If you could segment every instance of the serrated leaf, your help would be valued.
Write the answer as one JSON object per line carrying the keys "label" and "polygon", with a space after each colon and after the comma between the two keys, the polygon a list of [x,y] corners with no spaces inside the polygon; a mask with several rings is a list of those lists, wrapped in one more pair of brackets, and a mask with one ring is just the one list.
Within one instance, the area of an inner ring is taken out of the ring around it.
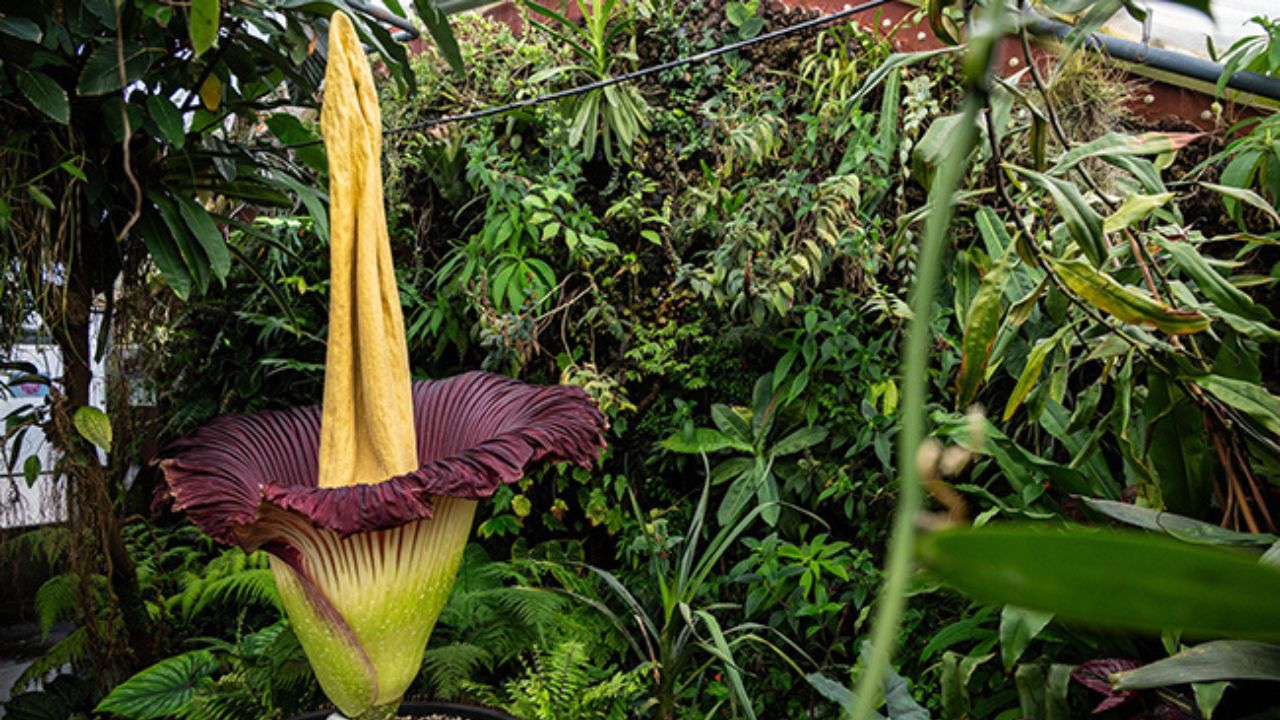
{"label": "serrated leaf", "polygon": [[77,431],[87,440],[105,451],[110,452],[112,440],[112,430],[109,418],[106,413],[96,407],[88,406],[82,406],[77,408],[73,416],[73,423]]}
{"label": "serrated leaf", "polygon": [[1126,323],[1150,326],[1172,335],[1190,334],[1204,331],[1209,325],[1209,318],[1199,311],[1173,309],[1141,292],[1123,286],[1082,259],[1064,261],[1049,257],[1047,261],[1054,271],[1070,289],[1090,304],[1108,314]]}
{"label": "serrated leaf", "polygon": [[70,117],[70,108],[67,93],[58,83],[48,76],[40,72],[23,70],[17,73],[16,84],[19,90],[32,104],[38,110],[60,124],[68,124]]}

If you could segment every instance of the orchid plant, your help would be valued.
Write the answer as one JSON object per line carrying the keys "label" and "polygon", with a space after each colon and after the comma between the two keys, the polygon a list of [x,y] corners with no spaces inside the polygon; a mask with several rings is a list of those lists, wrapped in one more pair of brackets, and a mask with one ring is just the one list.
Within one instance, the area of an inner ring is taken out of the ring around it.
{"label": "orchid plant", "polygon": [[403,322],[382,201],[380,110],[371,70],[349,17],[333,15],[321,121],[330,167],[331,303],[323,405],[220,418],[167,448],[160,463],[173,506],[218,542],[267,551],[285,610],[324,692],[343,714],[356,720],[383,720],[394,716],[401,698],[418,671],[430,632],[449,594],[470,530],[477,500],[491,496],[501,484],[517,481],[537,461],[570,462],[589,469],[604,446],[605,419],[588,395],[578,387],[539,387],[481,372],[438,381],[411,382]]}

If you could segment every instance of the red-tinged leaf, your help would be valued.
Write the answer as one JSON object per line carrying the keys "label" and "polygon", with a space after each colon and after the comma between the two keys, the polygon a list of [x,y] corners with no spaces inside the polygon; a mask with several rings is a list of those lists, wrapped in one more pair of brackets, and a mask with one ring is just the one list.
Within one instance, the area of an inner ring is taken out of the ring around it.
{"label": "red-tinged leaf", "polygon": [[1139,291],[1123,286],[1082,259],[1063,261],[1047,257],[1049,265],[1067,287],[1090,304],[1108,314],[1126,323],[1153,327],[1172,335],[1192,334],[1207,330],[1210,318],[1198,311],[1174,309]]}

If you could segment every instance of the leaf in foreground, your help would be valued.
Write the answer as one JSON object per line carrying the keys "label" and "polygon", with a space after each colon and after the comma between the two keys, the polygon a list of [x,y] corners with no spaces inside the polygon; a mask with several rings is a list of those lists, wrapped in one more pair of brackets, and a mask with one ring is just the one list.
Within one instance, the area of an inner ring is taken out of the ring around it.
{"label": "leaf in foreground", "polygon": [[1166,629],[1181,629],[1190,635],[1261,639],[1280,639],[1280,604],[1268,600],[1280,596],[1280,569],[1260,564],[1247,554],[1231,550],[1198,546],[1159,536],[1121,531],[1104,531],[1078,527],[1062,530],[1022,524],[931,533],[920,540],[918,556],[927,568],[960,591],[984,601],[1007,603],[1055,614],[1064,620],[1103,626],[1157,632]]}

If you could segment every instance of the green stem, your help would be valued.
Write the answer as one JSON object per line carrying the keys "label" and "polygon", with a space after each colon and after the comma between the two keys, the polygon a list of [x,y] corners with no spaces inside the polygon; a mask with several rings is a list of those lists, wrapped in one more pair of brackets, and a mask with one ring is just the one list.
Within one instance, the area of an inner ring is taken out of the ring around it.
{"label": "green stem", "polygon": [[898,442],[899,496],[886,561],[886,577],[878,600],[871,639],[873,650],[857,684],[853,709],[847,716],[857,720],[870,720],[879,701],[882,685],[897,638],[906,603],[915,535],[915,521],[922,504],[922,490],[915,457],[924,435],[924,415],[927,398],[927,375],[931,334],[931,309],[939,279],[947,233],[954,211],[952,200],[967,165],[968,156],[977,142],[977,118],[983,103],[978,93],[970,93],[967,97],[953,143],[953,152],[939,169],[930,192],[930,207],[916,265],[916,278],[910,297],[912,317],[903,350],[904,363],[902,412]]}

